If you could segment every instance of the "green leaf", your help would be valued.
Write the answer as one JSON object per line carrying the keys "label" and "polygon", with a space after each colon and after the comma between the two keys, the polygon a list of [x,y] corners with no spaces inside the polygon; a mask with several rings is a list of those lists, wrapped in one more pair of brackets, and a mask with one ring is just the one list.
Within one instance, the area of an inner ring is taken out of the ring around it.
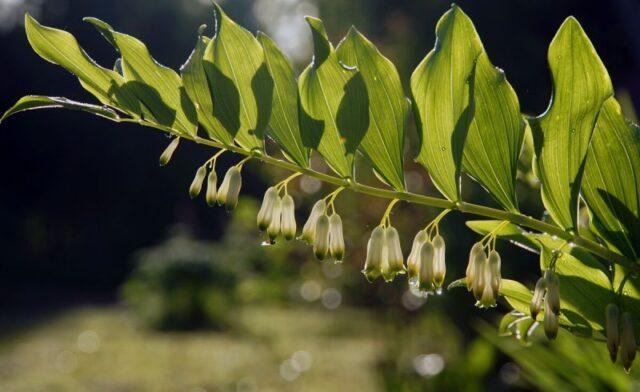
{"label": "green leaf", "polygon": [[[515,224],[510,223],[502,226],[496,233],[499,238],[510,241],[530,251],[538,253],[539,249],[539,243],[534,233],[527,232],[523,229]],[[494,220],[479,220],[475,221],[467,221],[466,224],[470,229],[483,236],[491,232],[505,222]]]}
{"label": "green leaf", "polygon": [[[358,97],[347,91],[350,81],[355,75],[355,71],[346,69],[339,62],[332,45],[329,41],[322,21],[312,17],[305,17],[310,26],[314,43],[314,57],[311,63],[300,75],[298,86],[301,106],[300,119],[303,132],[302,137],[305,146],[317,150],[333,170],[342,177],[349,178],[353,177],[354,154],[362,137],[361,133],[347,133],[338,124],[338,116],[342,120],[344,128],[354,123],[359,123],[358,117],[366,114],[366,109],[355,107],[349,103],[358,103]],[[351,98],[346,98],[347,94],[351,94]]]}
{"label": "green leaf", "polygon": [[122,70],[126,82],[122,87],[124,91],[129,91],[139,99],[143,106],[143,112],[146,120],[174,129],[179,133],[194,136],[197,132],[197,115],[194,107],[185,90],[180,77],[175,71],[161,65],[153,59],[145,45],[134,37],[114,31],[107,23],[95,18],[85,18],[84,20],[94,25],[103,36],[118,50],[122,57]]}
{"label": "green leaf", "polygon": [[339,45],[336,50],[337,55],[341,62],[357,68],[359,72],[350,80],[346,90],[360,88],[359,95],[368,109],[363,118],[364,122],[357,127],[364,130],[364,135],[358,148],[368,160],[374,169],[385,182],[397,190],[405,190],[403,160],[404,141],[409,103],[404,95],[398,71],[390,60],[383,56],[369,40],[352,27],[346,37]]}
{"label": "green leaf", "polygon": [[22,98],[12,107],[6,111],[0,119],[0,123],[10,116],[17,113],[30,110],[56,108],[63,108],[82,111],[97,115],[115,121],[121,120],[117,113],[108,107],[89,104],[74,101],[61,97],[50,97],[44,96],[30,95]]}
{"label": "green leaf", "polygon": [[529,305],[531,301],[532,295],[531,291],[522,284],[514,280],[506,279],[502,279],[500,290],[500,295],[504,296],[511,307],[516,310],[525,314],[529,314]]}
{"label": "green leaf", "polygon": [[228,145],[233,144],[233,138],[224,128],[214,116],[214,112],[213,93],[205,71],[204,54],[207,46],[211,40],[201,34],[206,26],[201,26],[196,45],[188,60],[181,68],[181,75],[184,86],[187,93],[196,106],[198,120],[209,136],[213,139]]}
{"label": "green leaf", "polygon": [[591,223],[596,232],[618,251],[631,258],[636,259],[640,256],[640,128],[626,121],[616,100],[612,97],[605,102],[598,118],[587,156],[583,181],[582,192],[591,213]]}
{"label": "green leaf", "polygon": [[266,34],[258,33],[257,38],[264,50],[265,62],[274,83],[272,112],[267,132],[281,147],[285,156],[302,167],[308,167],[310,150],[303,145],[300,128],[299,115],[299,102],[297,84],[294,71],[289,61],[272,40]]}
{"label": "green leaf", "polygon": [[436,28],[436,45],[415,70],[411,78],[411,91],[414,103],[414,113],[418,126],[421,145],[417,160],[421,164],[429,171],[432,181],[444,196],[453,201],[460,201],[460,173],[465,140],[473,115],[471,95],[472,78],[476,59],[483,50],[482,44],[470,19],[455,4],[439,21]]}
{"label": "green leaf", "polygon": [[252,34],[231,20],[215,2],[216,35],[206,48],[204,56],[205,68],[214,95],[214,115],[227,131],[241,147],[250,150],[264,148],[263,138],[270,119],[273,94],[273,81],[266,66],[262,47]]}
{"label": "green leaf", "polygon": [[552,75],[554,93],[549,107],[543,115],[531,121],[536,153],[536,172],[541,182],[542,200],[551,217],[563,229],[575,231],[577,227],[577,218],[578,198],[585,159],[598,113],[604,101],[613,94],[610,79],[606,69],[579,23],[571,16],[565,20],[550,45],[548,55],[548,60]]}
{"label": "green leaf", "polygon": [[135,96],[121,87],[126,83],[120,74],[111,70],[101,67],[94,62],[79,45],[74,36],[66,31],[43,26],[27,13],[25,19],[25,27],[28,40],[35,52],[46,60],[62,67],[76,76],[83,87],[98,99],[103,104],[118,108],[135,117],[140,114],[139,105]]}
{"label": "green leaf", "polygon": [[518,207],[515,187],[517,173],[518,161],[522,148],[524,133],[524,121],[521,116],[517,95],[506,79],[504,72],[492,65],[484,51],[478,58],[476,63],[473,90],[474,118],[469,129],[464,147],[463,164],[463,170],[480,183],[496,200],[505,209],[512,212],[518,212]]}

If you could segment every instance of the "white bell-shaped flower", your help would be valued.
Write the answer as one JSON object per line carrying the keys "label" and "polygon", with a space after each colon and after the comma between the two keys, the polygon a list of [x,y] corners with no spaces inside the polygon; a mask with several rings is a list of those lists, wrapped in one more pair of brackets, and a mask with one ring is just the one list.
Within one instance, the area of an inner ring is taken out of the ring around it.
{"label": "white bell-shaped flower", "polygon": [[214,206],[216,202],[217,196],[217,176],[216,171],[212,169],[209,174],[207,178],[207,187],[205,196],[206,202],[209,206]]}
{"label": "white bell-shaped flower", "polygon": [[301,236],[298,238],[301,240],[311,244],[315,241],[315,231],[317,219],[326,212],[326,203],[323,198],[315,203],[305,224],[303,227]]}
{"label": "white bell-shaped flower", "polygon": [[401,247],[401,245],[398,231],[393,227],[391,226],[385,229],[385,241],[387,257],[386,258],[386,263],[382,265],[382,274],[385,281],[389,282],[393,280],[397,274],[405,274],[404,258]]}
{"label": "white bell-shaped flower", "polygon": [[273,212],[279,198],[279,193],[275,187],[269,187],[265,193],[260,209],[257,216],[257,226],[260,231],[265,231],[269,226],[272,220],[273,216]]}
{"label": "white bell-shaped flower", "polygon": [[335,262],[340,262],[343,260],[345,251],[345,245],[343,233],[343,226],[342,221],[339,215],[334,212],[329,219],[329,242],[330,254]]}
{"label": "white bell-shaped flower", "polygon": [[537,316],[540,312],[542,308],[543,301],[546,290],[546,281],[542,276],[536,283],[534,291],[530,305],[530,314],[532,319],[536,320]]}
{"label": "white bell-shaped flower", "polygon": [[420,254],[420,270],[418,284],[418,289],[423,292],[430,292],[433,290],[434,268],[435,254],[435,250],[433,245],[431,241],[427,240],[421,247]]}
{"label": "white bell-shaped flower", "polygon": [[625,371],[629,372],[635,358],[637,349],[637,344],[635,336],[633,319],[631,313],[627,312],[624,312],[621,317],[620,322],[621,331],[620,342],[620,354],[622,363]]}
{"label": "white bell-shaped flower", "polygon": [[206,168],[203,164],[203,166],[199,167],[190,186],[189,190],[189,194],[192,199],[196,197],[200,194],[206,175]]}
{"label": "white bell-shaped flower", "polygon": [[368,242],[366,259],[364,268],[362,271],[368,281],[372,282],[381,275],[383,265],[387,264],[386,256],[387,256],[386,248],[385,244],[386,240],[385,235],[385,228],[379,226],[374,229]]}
{"label": "white bell-shaped flower", "polygon": [[609,303],[606,308],[605,312],[606,316],[605,322],[605,326],[607,341],[607,346],[610,356],[611,361],[614,363],[616,362],[617,354],[620,343],[620,335],[619,331],[620,325],[620,319],[619,310],[618,306],[613,303]]}
{"label": "white bell-shaped flower", "polygon": [[546,281],[547,290],[545,298],[548,305],[553,312],[557,315],[560,313],[560,297],[559,286],[560,282],[557,276],[551,269],[546,269],[544,277]]}
{"label": "white bell-shaped flower", "polygon": [[328,256],[329,250],[329,217],[325,214],[321,214],[318,218],[316,222],[315,231],[315,236],[313,244],[313,248],[314,254],[318,260],[322,261]]}
{"label": "white bell-shaped flower", "polygon": [[426,230],[420,230],[416,235],[413,241],[411,250],[409,255],[407,259],[407,271],[410,283],[410,284],[414,284],[418,282],[420,273],[420,269],[421,251],[422,245],[428,240],[428,236]]}
{"label": "white bell-shaped flower", "polygon": [[472,247],[469,256],[468,264],[466,270],[466,275],[465,280],[468,290],[471,291],[473,286],[475,275],[476,277],[476,265],[481,262],[482,258],[486,257],[484,251],[482,244],[479,242]]}
{"label": "white bell-shaped flower", "polygon": [[164,166],[168,164],[172,157],[179,144],[180,140],[180,137],[177,137],[173,139],[160,156],[159,161],[160,166]]}
{"label": "white bell-shaped flower", "polygon": [[282,202],[281,225],[281,233],[285,240],[289,241],[295,238],[296,231],[297,229],[295,217],[295,206],[293,198],[288,194],[283,197]]}
{"label": "white bell-shaped flower", "polygon": [[445,242],[443,237],[438,234],[433,239],[433,244],[435,253],[434,264],[434,284],[435,288],[440,288],[445,280],[446,270],[446,262],[445,258],[446,248]]}
{"label": "white bell-shaped flower", "polygon": [[270,222],[267,228],[267,234],[271,243],[274,243],[281,232],[282,212],[282,199],[279,195],[275,195],[277,196],[271,212]]}
{"label": "white bell-shaped flower", "polygon": [[558,333],[559,325],[558,315],[554,312],[553,312],[549,306],[547,298],[548,298],[548,291],[545,297],[545,304],[543,325],[545,334],[550,341],[556,338]]}

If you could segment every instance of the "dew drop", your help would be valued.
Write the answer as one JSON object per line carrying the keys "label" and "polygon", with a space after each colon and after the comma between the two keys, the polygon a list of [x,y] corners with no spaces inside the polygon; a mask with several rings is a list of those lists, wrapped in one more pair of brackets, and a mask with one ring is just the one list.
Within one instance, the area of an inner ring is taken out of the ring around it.
{"label": "dew drop", "polygon": [[446,147],[445,146],[441,146],[440,149],[442,151],[446,151]]}
{"label": "dew drop", "polygon": [[261,246],[268,247],[266,246],[271,246],[275,244],[275,242],[273,242],[266,240],[268,241],[264,241],[259,245]]}

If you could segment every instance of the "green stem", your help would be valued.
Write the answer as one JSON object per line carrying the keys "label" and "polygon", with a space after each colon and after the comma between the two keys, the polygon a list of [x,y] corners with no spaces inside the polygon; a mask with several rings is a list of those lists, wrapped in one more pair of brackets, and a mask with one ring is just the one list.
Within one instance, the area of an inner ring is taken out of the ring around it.
{"label": "green stem", "polygon": [[[346,188],[352,191],[380,198],[391,199],[396,199],[411,203],[424,205],[436,208],[455,210],[465,213],[489,218],[497,220],[504,220],[543,233],[563,239],[607,260],[628,268],[635,273],[640,273],[640,264],[603,246],[598,243],[575,234],[566,232],[559,227],[516,212],[510,212],[462,201],[454,202],[444,199],[402,191],[378,188],[358,183],[331,175],[318,172],[310,168],[301,167],[293,163],[272,157],[259,152],[251,152],[234,145],[228,145],[196,136],[180,134],[179,136],[207,146],[224,149],[246,156],[251,156],[268,164],[287,170],[301,173],[315,178],[323,182]],[[127,122],[133,122],[175,134],[174,130],[148,122],[135,120]]]}

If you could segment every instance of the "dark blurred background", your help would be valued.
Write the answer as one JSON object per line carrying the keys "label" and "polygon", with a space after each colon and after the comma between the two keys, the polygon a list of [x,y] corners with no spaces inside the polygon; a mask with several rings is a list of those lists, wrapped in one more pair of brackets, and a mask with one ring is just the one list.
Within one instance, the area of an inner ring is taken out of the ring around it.
{"label": "dark blurred background", "polygon": [[[27,323],[36,323],[77,306],[109,305],[121,301],[124,283],[141,262],[140,250],[178,239],[214,243],[212,254],[233,251],[233,247],[259,247],[258,235],[242,233],[243,242],[224,239],[232,217],[219,208],[208,208],[202,200],[191,201],[186,191],[196,168],[210,156],[210,151],[183,142],[168,168],[159,168],[157,159],[168,139],[155,131],[128,124],[117,125],[82,113],[49,110],[15,116],[1,125],[0,162],[2,181],[0,192],[0,330],[14,331]],[[28,11],[44,24],[70,30],[98,63],[110,68],[116,57],[114,51],[81,17],[95,16],[144,41],[158,61],[177,70],[194,46],[198,25],[212,23],[212,9],[208,0],[0,0],[1,111],[26,94],[56,95],[93,103],[72,74],[39,58],[29,47],[21,21]],[[519,96],[523,113],[540,115],[548,104],[551,88],[546,61],[546,48],[564,18],[572,14],[581,22],[610,72],[615,87],[629,117],[640,100],[640,2],[635,0],[589,1],[553,1],[494,0],[457,2],[474,22],[493,63],[503,69]],[[406,88],[412,70],[433,46],[435,23],[451,4],[447,1],[371,0],[228,0],[221,3],[229,15],[251,31],[262,30],[274,38],[300,70],[309,62],[312,49],[304,15],[322,16],[335,45],[353,23],[397,65]],[[336,204],[345,218],[351,246],[343,273],[346,283],[334,283],[344,303],[401,319],[407,313],[441,314],[460,331],[462,345],[468,345],[477,334],[473,326],[478,317],[493,322],[503,311],[479,312],[465,291],[447,293],[423,306],[404,303],[404,281],[388,286],[366,284],[359,273],[368,232],[385,208],[381,201],[344,194]],[[288,245],[284,256],[273,249],[263,249],[246,271],[230,271],[240,282],[250,274],[280,274],[284,292],[305,280],[309,269],[319,268],[303,245]],[[462,217],[451,213],[441,226],[448,244],[449,282],[462,274],[466,263],[466,252],[478,237],[465,228]],[[536,255],[503,245],[504,275],[531,283],[538,275]],[[396,210],[394,221],[401,231],[406,251],[415,230],[429,221],[438,211],[403,205]],[[281,173],[249,163],[244,173],[244,195],[260,198],[266,186],[285,175]],[[299,206],[299,225],[313,201],[330,191],[306,179],[293,190]],[[436,194],[422,170],[408,162],[409,187],[416,191]],[[540,217],[542,210],[537,192],[523,185],[520,195],[523,212]],[[464,181],[465,197],[489,204],[494,203],[474,183]],[[508,388],[498,364],[483,383]],[[280,260],[276,273],[259,261],[265,259]],[[221,170],[238,160],[227,155],[218,166]],[[332,273],[323,272],[324,279],[331,280]],[[497,361],[504,368],[505,358]]]}

